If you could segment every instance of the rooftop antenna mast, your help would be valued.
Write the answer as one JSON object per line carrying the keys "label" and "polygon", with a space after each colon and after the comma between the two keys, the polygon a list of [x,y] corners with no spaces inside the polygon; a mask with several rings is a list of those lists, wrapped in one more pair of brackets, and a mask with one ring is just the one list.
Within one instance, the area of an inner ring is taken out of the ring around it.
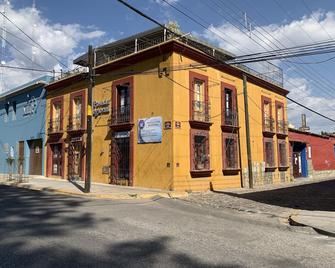
{"label": "rooftop antenna mast", "polygon": [[5,56],[6,50],[6,30],[7,32],[6,25],[6,19],[5,17],[7,13],[7,9],[10,4],[9,0],[4,0],[3,3],[3,14],[4,14],[2,22],[2,31],[1,35],[2,37],[1,46],[1,50],[0,69],[0,93],[6,92],[5,91],[4,72],[4,67],[1,67],[6,64],[6,60]]}
{"label": "rooftop antenna mast", "polygon": [[[32,53],[31,56],[32,62],[35,62],[35,57],[37,53],[37,49],[32,43],[31,52]],[[32,8],[33,20],[35,20],[36,14],[37,13],[35,0],[33,0]],[[32,30],[32,36],[34,39],[34,37],[36,30],[37,24],[34,22]]]}

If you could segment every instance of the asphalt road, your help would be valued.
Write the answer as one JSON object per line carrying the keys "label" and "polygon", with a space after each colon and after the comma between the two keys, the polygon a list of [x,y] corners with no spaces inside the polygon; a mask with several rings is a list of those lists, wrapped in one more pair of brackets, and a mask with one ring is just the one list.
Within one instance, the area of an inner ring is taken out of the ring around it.
{"label": "asphalt road", "polygon": [[201,208],[183,201],[167,199],[132,201],[124,201],[96,200],[63,196],[4,186],[0,186],[0,267],[335,267],[335,239],[309,232],[299,227],[294,231],[278,223],[276,219],[258,215],[211,208]]}

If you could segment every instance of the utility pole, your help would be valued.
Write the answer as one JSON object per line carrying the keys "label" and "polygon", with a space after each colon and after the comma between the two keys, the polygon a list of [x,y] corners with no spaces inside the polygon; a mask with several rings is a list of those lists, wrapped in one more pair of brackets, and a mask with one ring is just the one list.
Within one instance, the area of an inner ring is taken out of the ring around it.
{"label": "utility pole", "polygon": [[88,83],[87,114],[87,129],[86,152],[86,171],[85,186],[85,190],[84,188],[85,193],[89,193],[90,192],[91,184],[91,173],[92,151],[92,107],[93,97],[92,90],[93,92],[95,74],[93,68],[95,64],[95,60],[94,51],[91,44],[90,46],[89,44],[88,51]]}
{"label": "utility pole", "polygon": [[245,112],[245,116],[246,136],[247,152],[248,168],[249,188],[253,188],[253,178],[252,161],[251,152],[250,135],[249,116],[248,105],[248,101],[247,82],[247,77],[245,73],[243,75],[243,90],[244,96]]}

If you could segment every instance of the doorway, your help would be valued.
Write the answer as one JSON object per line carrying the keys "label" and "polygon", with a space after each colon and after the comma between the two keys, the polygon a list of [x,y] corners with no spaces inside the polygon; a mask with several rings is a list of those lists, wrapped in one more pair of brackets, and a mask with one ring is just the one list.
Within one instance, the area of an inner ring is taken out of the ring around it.
{"label": "doorway", "polygon": [[130,134],[127,130],[126,132],[115,132],[112,142],[112,157],[111,161],[112,165],[111,169],[112,173],[112,184],[123,185],[129,186],[131,184],[130,181]]}
{"label": "doorway", "polygon": [[35,139],[37,140],[32,140],[28,141],[29,151],[30,149],[29,168],[29,174],[32,175],[42,175],[42,140],[40,139]]}
{"label": "doorway", "polygon": [[292,155],[292,160],[293,176],[294,178],[303,177],[307,177],[308,175],[308,168],[307,157],[306,152],[307,154],[306,147],[306,143],[298,142],[293,142],[292,145],[293,152]]}
{"label": "doorway", "polygon": [[69,166],[69,179],[74,180],[83,180],[83,152],[83,145],[81,140],[72,139],[72,140],[69,145],[69,162],[68,160]]}
{"label": "doorway", "polygon": [[56,143],[58,144],[50,144],[51,151],[52,157],[51,161],[52,161],[51,175],[56,176],[61,176],[62,174],[62,144],[60,143]]}

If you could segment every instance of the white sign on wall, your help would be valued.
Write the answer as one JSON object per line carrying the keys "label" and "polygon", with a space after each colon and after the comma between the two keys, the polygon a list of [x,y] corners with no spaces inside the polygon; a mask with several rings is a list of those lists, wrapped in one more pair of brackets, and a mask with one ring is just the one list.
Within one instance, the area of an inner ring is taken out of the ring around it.
{"label": "white sign on wall", "polygon": [[152,143],[161,143],[162,141],[162,117],[151,117],[149,118],[143,118],[138,120],[138,142],[139,144]]}

